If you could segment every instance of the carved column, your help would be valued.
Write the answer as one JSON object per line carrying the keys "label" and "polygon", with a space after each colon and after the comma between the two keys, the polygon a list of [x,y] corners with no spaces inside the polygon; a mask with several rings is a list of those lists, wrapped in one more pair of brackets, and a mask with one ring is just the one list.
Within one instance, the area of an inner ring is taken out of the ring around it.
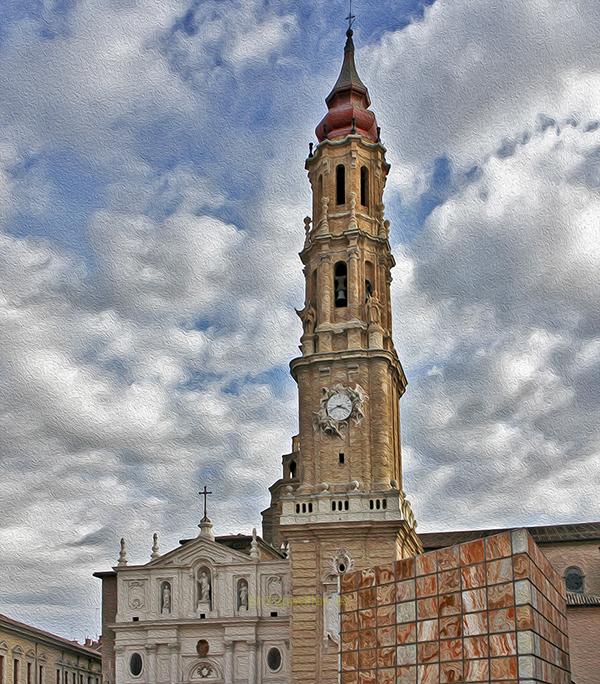
{"label": "carved column", "polygon": [[233,684],[234,680],[234,662],[233,658],[234,654],[234,643],[230,640],[226,640],[224,645],[225,649],[224,666],[224,678],[225,684]]}
{"label": "carved column", "polygon": [[146,680],[149,684],[155,684],[157,681],[157,656],[156,647],[151,645],[145,645],[146,660],[148,669]]}
{"label": "carved column", "polygon": [[[359,249],[355,246],[348,251],[348,300],[351,320],[358,320],[360,317],[361,293],[361,278],[359,258]],[[347,345],[348,349],[357,349],[362,347],[362,331],[358,328],[352,328],[347,331]]]}
{"label": "carved column", "polygon": [[327,330],[323,331],[318,329],[322,326],[328,326],[331,320],[331,313],[333,297],[333,278],[331,260],[330,254],[321,255],[318,273],[318,285],[319,295],[317,302],[319,313],[318,317],[319,325],[317,329],[318,333],[318,351],[322,352],[331,351],[332,345],[332,332]]}
{"label": "carved column", "polygon": [[172,682],[176,682],[180,681],[178,670],[178,652],[179,650],[177,644],[172,644],[169,646],[170,652],[170,671],[171,675],[170,680]]}
{"label": "carved column", "polygon": [[248,653],[248,684],[256,684],[256,642],[252,640],[247,641]]}

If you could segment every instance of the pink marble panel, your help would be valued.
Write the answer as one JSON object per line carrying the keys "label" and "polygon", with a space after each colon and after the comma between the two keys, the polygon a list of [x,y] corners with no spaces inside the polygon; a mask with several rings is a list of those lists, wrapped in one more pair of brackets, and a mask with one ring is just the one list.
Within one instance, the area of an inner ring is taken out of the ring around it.
{"label": "pink marble panel", "polygon": [[417,647],[417,653],[418,663],[421,664],[439,661],[439,641],[429,641],[431,642],[419,643]]}
{"label": "pink marble panel", "polygon": [[425,553],[425,554],[416,556],[416,575],[423,575],[435,573],[437,571],[436,552]]}
{"label": "pink marble panel", "polygon": [[382,647],[377,650],[377,668],[384,668],[395,667],[396,663],[396,647],[395,645],[391,647]]}
{"label": "pink marble panel", "polygon": [[359,629],[365,629],[374,628],[376,625],[376,609],[374,608],[364,610],[360,610],[358,614],[359,620]]}
{"label": "pink marble panel", "polygon": [[463,654],[463,643],[461,639],[444,639],[440,641],[440,660],[445,661],[462,660]]}
{"label": "pink marble panel", "polygon": [[342,671],[357,670],[358,668],[358,652],[354,651],[350,651],[341,654],[341,667]]}
{"label": "pink marble panel", "polygon": [[405,667],[401,667],[397,668],[396,674],[397,678],[396,680],[397,684],[417,684],[417,670],[416,666],[409,666]]}
{"label": "pink marble panel", "polygon": [[510,657],[502,658],[492,658],[490,661],[491,678],[494,680],[501,680],[514,679],[518,677],[518,666],[517,659],[514,655]]}
{"label": "pink marble panel", "polygon": [[437,618],[431,620],[419,621],[417,624],[417,639],[419,642],[436,640],[439,639],[439,627]]}
{"label": "pink marble panel", "polygon": [[513,583],[509,582],[504,584],[491,585],[488,589],[488,607],[491,609],[495,609],[513,606],[515,601]]}
{"label": "pink marble panel", "polygon": [[376,618],[377,626],[382,626],[395,624],[396,620],[396,608],[395,603],[391,605],[384,605],[377,608]]}
{"label": "pink marble panel", "polygon": [[356,611],[351,613],[345,613],[341,615],[341,627],[343,631],[353,631],[358,629],[358,615]]}
{"label": "pink marble panel", "polygon": [[341,684],[358,684],[358,671],[353,671],[351,672],[341,672]]}
{"label": "pink marble panel", "polygon": [[377,606],[381,605],[390,604],[395,602],[396,591],[396,587],[394,583],[389,584],[384,584],[377,587]]}
{"label": "pink marble panel", "polygon": [[463,673],[463,662],[445,662],[440,664],[440,684],[446,684],[458,682],[464,682]]}
{"label": "pink marble panel", "polygon": [[480,636],[466,637],[463,642],[464,652],[465,658],[472,659],[487,658],[489,654],[488,635]]}
{"label": "pink marble panel", "polygon": [[376,586],[376,573],[374,568],[367,568],[360,571],[359,586],[360,589],[364,589]]}
{"label": "pink marble panel", "polygon": [[535,613],[530,605],[516,607],[516,614],[517,630],[532,630],[536,628],[536,624]]}
{"label": "pink marble panel", "polygon": [[386,565],[375,567],[376,575],[376,580],[378,585],[390,583],[395,581],[395,575],[393,567]]}
{"label": "pink marble panel", "polygon": [[404,645],[397,646],[397,662],[399,666],[409,665],[416,664],[416,644],[410,644]]}
{"label": "pink marble panel", "polygon": [[459,638],[462,634],[462,618],[459,614],[455,616],[441,617],[439,623],[440,638]]}
{"label": "pink marble panel", "polygon": [[494,584],[512,581],[513,577],[512,568],[512,562],[511,558],[499,559],[501,560],[490,561],[487,565],[487,584]]}
{"label": "pink marble panel", "polygon": [[441,572],[438,577],[439,593],[442,594],[454,592],[460,590],[461,575],[459,569],[452,570]]}
{"label": "pink marble panel", "polygon": [[483,562],[485,559],[485,553],[484,540],[480,539],[475,541],[466,543],[460,545],[460,559],[461,565],[470,565]]}
{"label": "pink marble panel", "polygon": [[463,615],[463,634],[466,636],[472,636],[484,634],[488,632],[487,617],[487,613],[481,612],[483,613],[474,613]]}
{"label": "pink marble panel", "polygon": [[418,619],[427,619],[437,617],[438,613],[438,597],[430,597],[432,598],[417,599],[417,615]]}
{"label": "pink marble panel", "polygon": [[358,595],[358,601],[359,609],[371,608],[376,606],[377,597],[376,588],[372,586],[371,588],[359,590]]}
{"label": "pink marble panel", "polygon": [[377,675],[376,670],[370,670],[366,671],[359,671],[359,684],[377,684]]}
{"label": "pink marble panel", "polygon": [[446,548],[437,551],[437,561],[439,571],[447,570],[459,567],[459,548],[456,546]]}
{"label": "pink marble panel", "polygon": [[343,592],[346,592],[354,590],[358,588],[358,578],[359,574],[357,572],[345,573],[347,574],[342,575],[341,580],[341,588]]}
{"label": "pink marble panel", "polygon": [[384,627],[380,627],[376,630],[377,640],[377,645],[380,647],[384,647],[391,646],[396,644],[396,627],[393,625]]}
{"label": "pink marble panel", "polygon": [[410,623],[398,625],[396,629],[396,633],[397,643],[400,644],[414,643],[416,640],[416,634],[417,630],[415,621]]}
{"label": "pink marble panel", "polygon": [[342,632],[341,637],[341,643],[343,651],[352,651],[358,649],[359,638],[359,634],[356,630],[352,632]]}
{"label": "pink marble panel", "polygon": [[436,575],[429,575],[421,577],[417,577],[416,584],[416,591],[417,597],[423,597],[432,596],[437,594],[437,579]]}
{"label": "pink marble panel", "polygon": [[515,608],[506,608],[489,612],[489,633],[509,631],[513,631],[516,629],[515,612]]}
{"label": "pink marble panel", "polygon": [[504,532],[485,539],[486,555],[486,560],[493,560],[505,557],[511,556],[512,552],[511,536],[511,532]]}
{"label": "pink marble panel", "polygon": [[418,669],[418,680],[419,684],[439,684],[439,664],[429,664],[427,665],[420,665]]}
{"label": "pink marble panel", "polygon": [[484,610],[487,608],[487,597],[485,588],[480,589],[474,589],[462,592],[463,611],[466,613],[476,612]]}
{"label": "pink marble panel", "polygon": [[340,602],[340,612],[351,612],[357,610],[358,604],[358,599],[356,591],[352,591],[341,595]]}
{"label": "pink marble panel", "polygon": [[365,650],[359,650],[359,670],[366,670],[375,669],[377,665],[377,654],[376,649],[369,649]]}
{"label": "pink marble panel", "polygon": [[492,657],[516,655],[517,651],[516,638],[516,632],[505,632],[507,633],[495,634],[491,634],[489,637],[489,642],[490,654]]}
{"label": "pink marble panel", "polygon": [[359,631],[359,649],[372,649],[376,647],[376,629],[365,629]]}
{"label": "pink marble panel", "polygon": [[411,579],[396,583],[396,601],[400,602],[414,599],[416,595],[415,580]]}
{"label": "pink marble panel", "polygon": [[402,580],[412,578],[415,576],[415,558],[409,558],[401,560],[395,562],[396,578],[398,580]]}
{"label": "pink marble panel", "polygon": [[478,588],[486,585],[486,568],[484,563],[463,567],[461,569],[463,589]]}
{"label": "pink marble panel", "polygon": [[392,668],[388,669],[378,669],[377,674],[377,678],[376,680],[377,684],[396,684],[395,669]]}
{"label": "pink marble panel", "polygon": [[487,660],[464,660],[464,678],[465,682],[489,682],[489,661]]}
{"label": "pink marble panel", "polygon": [[461,595],[458,593],[452,594],[441,595],[439,598],[439,611],[440,615],[446,615],[459,614],[461,611]]}

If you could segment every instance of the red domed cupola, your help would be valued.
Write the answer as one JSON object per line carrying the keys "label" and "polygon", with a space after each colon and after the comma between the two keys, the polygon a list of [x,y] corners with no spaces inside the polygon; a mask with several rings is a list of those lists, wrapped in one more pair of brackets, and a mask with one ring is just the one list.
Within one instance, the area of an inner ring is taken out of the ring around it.
{"label": "red domed cupola", "polygon": [[354,133],[364,136],[374,142],[378,141],[377,125],[375,114],[368,109],[371,103],[367,87],[363,83],[357,73],[354,57],[353,31],[350,29],[346,32],[347,38],[344,50],[344,59],[340,74],[335,85],[326,100],[329,111],[316,128],[316,135],[320,143],[326,139],[330,140]]}

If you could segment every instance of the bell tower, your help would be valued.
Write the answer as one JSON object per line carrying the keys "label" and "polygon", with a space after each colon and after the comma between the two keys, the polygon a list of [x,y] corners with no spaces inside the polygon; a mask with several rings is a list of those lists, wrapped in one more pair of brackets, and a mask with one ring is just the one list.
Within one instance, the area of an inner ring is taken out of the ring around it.
{"label": "bell tower", "polygon": [[352,28],[348,28],[341,73],[326,101],[328,112],[316,128],[317,148],[311,145],[306,167],[313,197],[312,216],[305,219],[305,243],[300,254],[305,274],[305,304],[298,314],[302,320],[301,355],[289,364],[299,392],[299,434],[294,443],[293,471],[271,488],[274,501],[265,514],[272,542],[289,544],[292,586],[291,632],[292,654],[292,683],[337,682],[339,618],[337,595],[341,575],[348,571],[414,555],[421,549],[415,530],[416,522],[402,488],[402,459],[400,439],[400,400],[406,388],[406,378],[393,344],[390,292],[391,272],[394,262],[388,238],[389,222],[384,219],[383,193],[389,168],[367,89],[359,77],[355,65]]}

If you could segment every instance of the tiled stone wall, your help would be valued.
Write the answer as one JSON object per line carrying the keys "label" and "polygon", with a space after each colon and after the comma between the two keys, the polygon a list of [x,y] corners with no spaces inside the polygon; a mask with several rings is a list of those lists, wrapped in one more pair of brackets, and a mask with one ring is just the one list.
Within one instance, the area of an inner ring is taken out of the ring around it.
{"label": "tiled stone wall", "polygon": [[445,684],[454,682],[500,684],[570,684],[566,613],[563,582],[525,530],[516,530],[363,571],[350,573],[343,577],[341,599],[341,684]]}

